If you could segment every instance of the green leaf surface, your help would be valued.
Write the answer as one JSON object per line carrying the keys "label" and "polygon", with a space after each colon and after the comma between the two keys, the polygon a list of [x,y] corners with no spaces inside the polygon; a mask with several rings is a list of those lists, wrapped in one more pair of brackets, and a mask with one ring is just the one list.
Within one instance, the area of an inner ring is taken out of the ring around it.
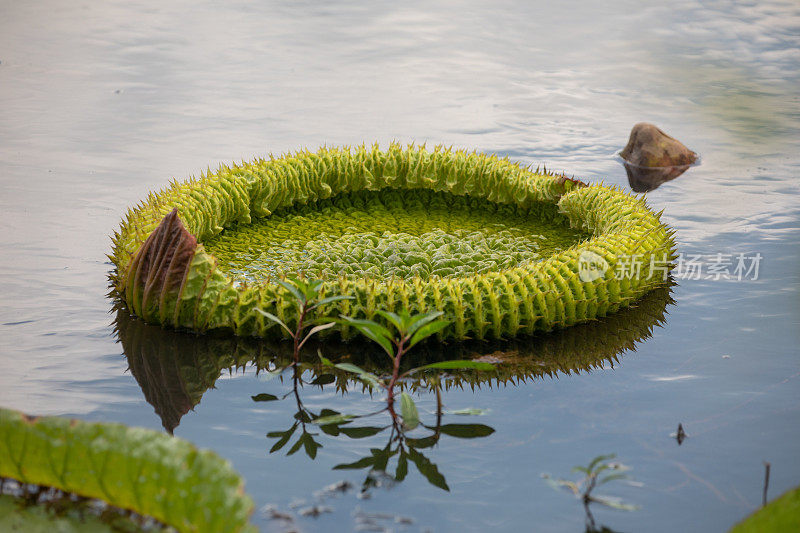
{"label": "green leaf surface", "polygon": [[[408,335],[413,335],[421,328],[444,314],[442,311],[432,311],[411,317],[411,322],[406,333]],[[448,324],[449,324],[449,321],[443,321]]]}
{"label": "green leaf surface", "polygon": [[272,321],[278,324],[292,336],[294,336],[294,332],[277,316],[269,312],[257,308],[256,311],[258,312]]}
{"label": "green leaf surface", "polygon": [[417,408],[411,396],[405,392],[401,392],[401,412],[405,429],[412,430],[418,426],[420,421]]}
{"label": "green leaf surface", "polygon": [[403,481],[407,475],[408,471],[408,463],[407,452],[401,450],[398,460],[397,466],[395,474],[395,481],[399,482]]}
{"label": "green leaf surface", "polygon": [[737,524],[731,529],[730,533],[772,533],[795,532],[800,531],[800,486],[788,491],[762,508],[756,511],[744,520]]}
{"label": "green leaf surface", "polygon": [[295,423],[290,429],[284,432],[271,432],[267,434],[267,437],[274,438],[280,438],[271,448],[269,453],[273,453],[279,450],[286,445],[297,428],[299,424]]}
{"label": "green leaf surface", "polygon": [[443,475],[438,470],[437,466],[434,464],[419,452],[412,448],[408,450],[408,456],[416,466],[419,472],[433,485],[444,490],[449,491],[449,488]]}
{"label": "green leaf surface", "polygon": [[322,426],[333,424],[337,424],[336,425],[348,422],[355,418],[355,415],[339,414],[324,416],[314,419],[312,422],[317,425]]}
{"label": "green leaf surface", "polygon": [[342,318],[354,327],[361,333],[368,338],[379,344],[387,353],[390,357],[394,357],[394,349],[391,341],[392,335],[386,328],[374,321],[365,319],[356,319],[342,315]]}
{"label": "green leaf surface", "polygon": [[310,309],[315,309],[321,306],[338,301],[347,300],[352,300],[356,298],[354,296],[346,295],[335,295],[337,296],[332,296],[324,298],[315,303]]}
{"label": "green leaf surface", "polygon": [[446,414],[464,416],[482,416],[491,413],[491,409],[471,408],[466,408],[462,409],[454,410],[450,411],[446,411]]}
{"label": "green leaf surface", "polygon": [[389,426],[379,427],[363,426],[365,427],[346,427],[340,428],[341,433],[353,439],[357,439],[366,438],[377,434],[386,429]]}
{"label": "green leaf surface", "polygon": [[199,450],[188,442],[156,431],[113,424],[92,423],[57,417],[32,418],[12,410],[0,409],[0,476],[15,479],[22,482],[52,487],[89,498],[100,499],[120,508],[130,509],[163,522],[182,532],[211,531],[252,531],[248,518],[253,509],[252,500],[244,494],[242,481],[227,462],[212,452]]}
{"label": "green leaf surface", "polygon": [[297,281],[295,278],[294,282],[289,282],[282,280],[275,280],[275,284],[276,283],[288,291],[296,298],[298,302],[302,303],[306,303],[306,297],[296,285]]}
{"label": "green leaf surface", "polygon": [[434,335],[448,326],[451,322],[444,320],[437,320],[424,325],[416,331],[409,342],[409,348],[428,337]]}

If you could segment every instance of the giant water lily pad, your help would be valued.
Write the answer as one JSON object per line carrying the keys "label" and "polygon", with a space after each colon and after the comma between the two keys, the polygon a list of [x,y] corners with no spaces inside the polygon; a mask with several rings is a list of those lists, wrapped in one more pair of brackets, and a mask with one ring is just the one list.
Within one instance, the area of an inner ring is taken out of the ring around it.
{"label": "giant water lily pad", "polygon": [[[374,318],[376,310],[422,312],[441,310],[451,325],[440,334],[444,338],[499,338],[568,326],[603,316],[628,305],[663,283],[675,251],[670,231],[641,200],[615,189],[530,170],[492,155],[394,145],[384,152],[378,148],[325,149],[231,166],[164,190],[129,212],[114,240],[114,290],[131,312],[149,322],[200,331],[225,330],[241,335],[278,337],[286,333],[256,310],[265,310],[292,326],[297,315],[297,301],[277,280],[288,274],[324,279],[321,296],[347,295],[353,298],[319,307],[317,315]],[[619,276],[620,267],[631,262],[660,268],[638,268]],[[345,337],[352,333],[343,325],[337,330]]]}

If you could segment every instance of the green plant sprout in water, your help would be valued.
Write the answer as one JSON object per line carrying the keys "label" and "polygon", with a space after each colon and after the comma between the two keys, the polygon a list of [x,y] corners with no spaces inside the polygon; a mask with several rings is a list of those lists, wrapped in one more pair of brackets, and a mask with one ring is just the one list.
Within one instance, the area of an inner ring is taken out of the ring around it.
{"label": "green plant sprout in water", "polygon": [[294,331],[283,321],[273,314],[258,308],[258,312],[279,325],[289,334],[293,341],[293,354],[294,366],[299,363],[300,351],[307,341],[315,334],[336,325],[336,321],[326,322],[322,318],[316,321],[321,323],[311,328],[309,332],[304,335],[307,324],[306,320],[309,313],[324,305],[343,300],[353,299],[352,296],[336,295],[319,299],[319,293],[323,284],[322,280],[311,280],[307,281],[293,276],[287,276],[285,280],[276,280],[275,282],[288,291],[296,299],[298,311],[296,326]]}
{"label": "green plant sprout in water", "polygon": [[597,503],[610,508],[627,511],[636,511],[639,506],[624,502],[619,498],[611,496],[593,494],[596,488],[610,482],[614,481],[630,479],[626,472],[631,468],[620,463],[610,461],[616,457],[614,454],[597,456],[586,467],[580,466],[573,467],[573,472],[583,473],[584,477],[576,482],[562,479],[554,479],[548,474],[542,474],[543,479],[555,489],[559,491],[566,489],[582,501],[586,514],[586,532],[609,531],[604,527],[600,530],[596,529],[595,521],[590,509],[590,503]]}
{"label": "green plant sprout in water", "polygon": [[[267,436],[278,439],[272,447],[270,453],[280,450],[291,441],[297,430],[301,429],[300,436],[289,449],[288,456],[302,449],[314,460],[321,445],[314,437],[319,434],[308,431],[307,424],[312,423],[331,436],[345,435],[351,438],[369,437],[391,428],[388,444],[383,448],[373,448],[370,455],[350,465],[338,465],[335,469],[371,468],[362,488],[363,492],[379,483],[378,473],[385,474],[389,460],[397,454],[398,462],[394,480],[402,481],[407,473],[410,459],[430,483],[445,490],[450,490],[436,466],[417,449],[436,445],[441,434],[467,438],[488,436],[495,431],[491,427],[480,425],[441,425],[442,413],[441,390],[436,379],[429,379],[424,382],[435,389],[437,398],[437,421],[435,427],[421,424],[418,409],[412,397],[406,392],[400,392],[400,415],[395,410],[396,387],[401,379],[429,370],[460,370],[495,371],[494,364],[465,360],[444,361],[416,367],[401,374],[400,369],[403,356],[415,345],[443,330],[450,322],[439,319],[443,313],[437,311],[412,315],[405,311],[398,313],[377,311],[377,315],[385,319],[394,331],[374,321],[343,316],[342,320],[353,327],[364,336],[380,345],[392,361],[392,372],[390,376],[381,377],[350,363],[334,363],[319,353],[323,365],[352,374],[371,389],[381,388],[387,391],[386,408],[364,415],[343,414],[328,408],[315,413],[303,407],[298,388],[304,384],[300,362],[300,351],[307,340],[316,332],[331,327],[333,323],[324,323],[313,328],[304,336],[305,315],[308,311],[326,303],[343,299],[335,296],[316,301],[321,282],[288,278],[281,285],[296,298],[298,312],[297,327],[294,332],[281,320],[270,313],[261,311],[263,315],[281,325],[294,339],[293,390],[284,396],[294,395],[297,405],[294,424],[287,430],[270,432]],[[391,424],[383,426],[344,427],[356,419],[376,415],[386,410],[392,419]],[[421,426],[433,433],[427,437],[412,439],[405,435]],[[260,394],[251,398],[255,401],[277,401],[277,395]],[[321,375],[312,385],[325,384]]]}

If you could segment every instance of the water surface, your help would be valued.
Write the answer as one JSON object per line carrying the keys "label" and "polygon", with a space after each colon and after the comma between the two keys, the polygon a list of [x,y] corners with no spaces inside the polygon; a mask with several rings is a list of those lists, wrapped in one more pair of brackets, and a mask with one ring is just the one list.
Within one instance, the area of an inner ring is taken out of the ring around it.
{"label": "water surface", "polygon": [[[115,331],[107,287],[109,237],[128,208],[152,190],[222,163],[304,148],[392,141],[454,145],[627,188],[626,170],[613,159],[635,122],[650,120],[703,156],[703,163],[646,195],[649,203],[675,230],[683,258],[735,267],[736,257],[761,255],[758,274],[729,279],[682,269],[664,324],[616,359],[577,373],[566,368],[523,381],[446,390],[442,399],[447,410],[474,407],[492,410],[483,417],[462,417],[495,429],[490,436],[466,440],[448,436],[424,453],[446,478],[449,492],[434,486],[413,470],[402,483],[373,490],[370,499],[357,499],[357,489],[330,498],[314,493],[339,480],[361,486],[362,473],[332,469],[385,444],[384,435],[349,440],[320,433],[318,455],[268,453],[276,440],[265,434],[290,427],[298,406],[291,401],[253,402],[251,396],[291,392],[291,379],[263,381],[252,371],[228,371],[180,421],[174,434],[221,453],[242,473],[259,508],[270,505],[294,515],[297,528],[310,531],[353,530],[366,513],[384,512],[412,519],[414,524],[380,522],[397,530],[581,531],[585,523],[580,503],[547,487],[539,475],[570,476],[570,469],[603,453],[617,453],[640,485],[609,486],[607,492],[642,506],[634,513],[595,508],[597,524],[628,531],[724,531],[760,504],[764,459],[772,464],[770,496],[798,485],[800,428],[800,297],[800,184],[800,9],[795,2],[680,2],[649,6],[621,0],[602,4],[493,3],[314,3],[108,2],[101,5],[3,2],[0,14],[0,404],[35,414],[53,414],[161,428],[162,422],[134,376]],[[301,396],[305,407],[367,412],[381,401],[355,390],[307,387]],[[264,530],[285,531],[287,524],[259,511],[253,519]],[[417,399],[424,420],[436,417],[436,397],[421,393]],[[331,511],[316,518],[298,515],[322,497]],[[680,447],[670,435],[681,422],[689,436]]]}

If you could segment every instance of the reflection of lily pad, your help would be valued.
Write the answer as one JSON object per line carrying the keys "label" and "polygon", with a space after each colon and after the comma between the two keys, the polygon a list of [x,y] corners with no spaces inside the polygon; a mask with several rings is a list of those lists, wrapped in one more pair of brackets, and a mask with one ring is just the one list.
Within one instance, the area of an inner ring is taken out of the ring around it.
{"label": "reflection of lily pad", "polygon": [[[496,372],[446,372],[438,377],[445,388],[461,384],[480,387],[482,383],[497,384],[584,371],[617,361],[619,355],[650,336],[652,329],[663,323],[666,307],[672,302],[669,288],[662,288],[651,293],[634,306],[600,320],[547,334],[503,342],[439,343],[421,343],[408,353],[404,363],[409,369],[436,362],[457,359],[481,360],[495,363]],[[166,429],[171,431],[179,424],[181,417],[199,403],[206,390],[213,386],[223,370],[252,364],[263,369],[286,366],[291,360],[291,347],[288,343],[246,338],[203,336],[166,330],[131,318],[122,308],[116,315],[116,330],[132,372],[142,389],[146,400],[154,406]],[[303,364],[315,374],[317,385],[333,385],[343,390],[354,385],[353,375],[322,365],[314,354],[319,347],[328,358],[352,363],[372,373],[381,374],[388,371],[386,355],[369,342],[327,342],[310,346]]]}
{"label": "reflection of lily pad", "polygon": [[123,517],[118,515],[111,519],[107,519],[74,509],[66,509],[58,513],[46,505],[29,505],[17,498],[6,495],[0,495],[0,531],[7,532],[17,531],[27,533],[92,533],[133,532],[141,530],[137,525]]}

